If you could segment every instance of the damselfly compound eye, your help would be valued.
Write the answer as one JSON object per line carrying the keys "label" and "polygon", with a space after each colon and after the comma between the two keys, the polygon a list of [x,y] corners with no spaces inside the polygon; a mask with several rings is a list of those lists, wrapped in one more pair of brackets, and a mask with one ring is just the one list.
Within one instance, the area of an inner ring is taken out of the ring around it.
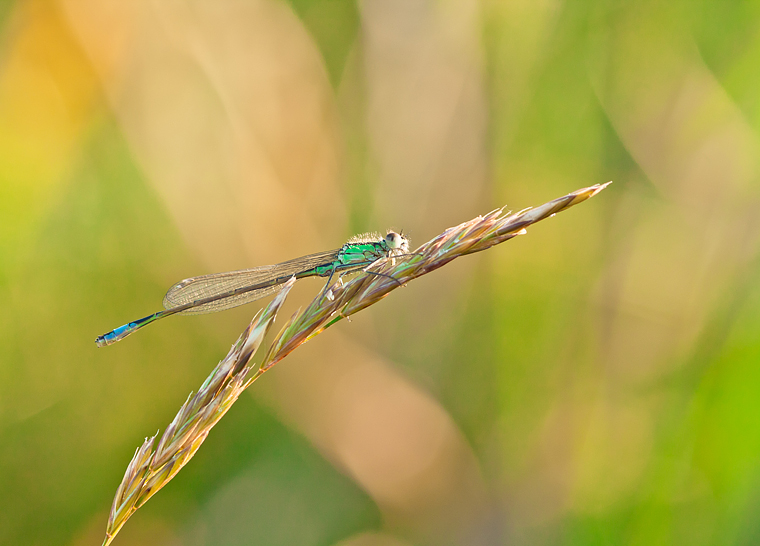
{"label": "damselfly compound eye", "polygon": [[409,246],[409,242],[407,238],[402,234],[397,233],[390,230],[385,237],[385,241],[389,249],[395,250],[399,250],[403,252],[408,252]]}
{"label": "damselfly compound eye", "polygon": [[385,237],[385,241],[389,248],[393,249],[397,249],[401,247],[402,243],[402,237],[397,233],[392,231],[387,233]]}

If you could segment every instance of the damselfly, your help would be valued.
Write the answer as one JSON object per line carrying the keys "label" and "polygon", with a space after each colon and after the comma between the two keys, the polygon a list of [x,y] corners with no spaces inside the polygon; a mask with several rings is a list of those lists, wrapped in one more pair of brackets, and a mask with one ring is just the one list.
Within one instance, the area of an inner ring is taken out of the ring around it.
{"label": "damselfly", "polygon": [[353,237],[339,249],[305,256],[278,264],[236,271],[193,277],[180,281],[169,289],[163,300],[164,310],[121,326],[97,338],[96,345],[101,347],[115,343],[141,328],[157,320],[175,314],[201,314],[226,310],[277,293],[285,282],[292,277],[299,279],[313,276],[328,277],[325,294],[334,275],[363,269],[380,259],[408,253],[410,241],[403,235],[390,230],[385,237],[375,234],[366,234]]}

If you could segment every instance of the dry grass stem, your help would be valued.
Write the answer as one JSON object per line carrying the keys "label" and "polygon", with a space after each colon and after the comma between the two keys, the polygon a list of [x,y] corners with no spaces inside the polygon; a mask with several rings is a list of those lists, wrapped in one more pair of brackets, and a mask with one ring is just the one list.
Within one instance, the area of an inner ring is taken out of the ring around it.
{"label": "dry grass stem", "polygon": [[296,348],[339,320],[347,317],[377,302],[395,289],[450,262],[457,257],[485,250],[523,233],[528,226],[569,208],[595,195],[610,183],[584,188],[535,208],[526,209],[515,214],[499,209],[446,230],[410,254],[379,260],[367,268],[372,274],[359,275],[346,284],[336,283],[325,297],[320,293],[307,308],[295,314],[273,340],[259,368],[254,372],[250,362],[272,324],[295,279],[291,279],[265,309],[258,314],[224,359],[220,362],[195,395],[191,394],[163,435],[154,450],[155,437],[147,438],[135,454],[116,493],[109,518],[104,546],[109,544],[130,516],[173,477],[191,459],[212,428],[250,384]]}

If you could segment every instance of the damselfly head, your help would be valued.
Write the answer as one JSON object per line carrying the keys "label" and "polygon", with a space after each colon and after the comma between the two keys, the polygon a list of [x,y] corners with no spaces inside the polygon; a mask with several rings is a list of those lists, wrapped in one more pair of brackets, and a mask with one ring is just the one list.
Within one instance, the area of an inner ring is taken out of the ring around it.
{"label": "damselfly head", "polygon": [[394,250],[399,250],[402,252],[408,252],[409,248],[409,239],[402,234],[397,233],[393,231],[389,231],[386,235],[384,239],[389,249]]}

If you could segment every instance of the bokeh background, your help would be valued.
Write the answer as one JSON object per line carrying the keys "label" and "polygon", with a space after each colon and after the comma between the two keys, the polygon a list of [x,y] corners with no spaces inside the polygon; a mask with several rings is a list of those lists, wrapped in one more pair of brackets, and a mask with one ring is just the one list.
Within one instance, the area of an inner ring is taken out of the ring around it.
{"label": "bokeh background", "polygon": [[[757,544],[760,540],[760,165],[760,2],[713,0],[213,0],[7,0],[0,11],[0,545],[100,545],[112,497],[135,448],[169,421],[242,331],[258,305],[216,315],[169,318],[110,348],[95,349],[95,336],[159,309],[164,290],[184,277],[271,263],[338,246],[354,233],[393,227],[422,243],[447,227],[506,204],[517,211],[596,183],[616,181],[605,193],[486,253],[458,260],[302,346],[252,387],[212,432],[194,460],[127,523],[114,545],[400,546]],[[323,287],[312,279],[293,290],[279,324]]]}

